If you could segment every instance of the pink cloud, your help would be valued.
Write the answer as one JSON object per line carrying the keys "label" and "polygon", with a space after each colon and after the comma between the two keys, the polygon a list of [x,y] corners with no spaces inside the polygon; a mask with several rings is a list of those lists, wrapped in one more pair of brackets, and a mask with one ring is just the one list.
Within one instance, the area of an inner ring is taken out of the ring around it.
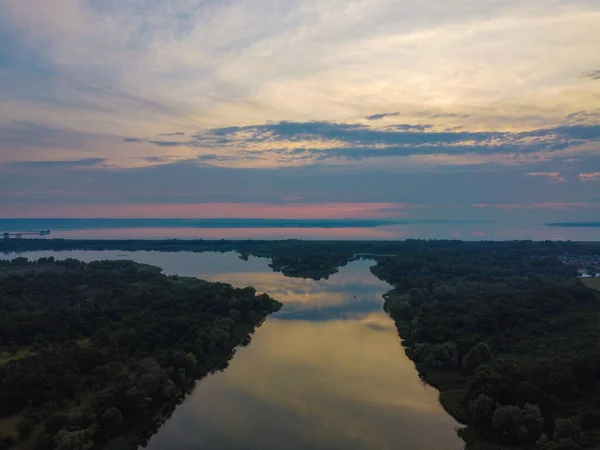
{"label": "pink cloud", "polygon": [[526,174],[527,176],[538,177],[543,177],[548,178],[549,181],[556,182],[564,182],[565,178],[561,176],[562,175],[558,172],[531,172]]}
{"label": "pink cloud", "polygon": [[594,172],[592,173],[580,173],[578,176],[580,180],[580,181],[584,182],[591,181],[600,181],[600,172]]}
{"label": "pink cloud", "polygon": [[294,203],[276,204],[254,203],[212,203],[190,204],[122,204],[110,205],[102,204],[98,205],[82,204],[13,204],[8,207],[3,207],[0,213],[0,217],[16,217],[29,218],[40,217],[49,218],[53,217],[58,218],[70,217],[76,218],[261,218],[318,219],[369,218],[398,218],[404,215],[403,210],[422,208],[426,205],[376,202],[372,203],[336,203]]}

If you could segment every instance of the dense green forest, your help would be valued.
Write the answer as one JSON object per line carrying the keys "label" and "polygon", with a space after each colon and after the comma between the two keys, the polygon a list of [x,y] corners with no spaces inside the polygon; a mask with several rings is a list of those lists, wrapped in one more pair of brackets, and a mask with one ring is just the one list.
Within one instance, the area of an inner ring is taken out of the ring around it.
{"label": "dense green forest", "polygon": [[193,278],[163,276],[159,268],[126,261],[108,261],[85,263],[72,259],[62,261],[46,258],[30,263],[24,257],[0,262],[0,449],[18,448],[40,450],[132,449],[149,436],[150,430],[194,386],[194,381],[210,372],[224,367],[238,344],[248,342],[250,335],[266,316],[280,308],[281,304],[265,294],[258,295],[252,287],[238,289],[224,283],[211,283]]}
{"label": "dense green forest", "polygon": [[[382,260],[371,269],[375,275],[396,287],[385,296],[385,309],[395,321],[407,352],[425,380],[439,389],[441,403],[458,421],[469,425],[459,432],[471,449],[522,448],[541,450],[571,450],[600,447],[600,302],[598,293],[576,280],[577,270],[560,262],[549,244],[532,244],[503,243],[492,245],[462,245],[432,248]],[[597,243],[586,250],[582,243],[580,252],[596,251]],[[561,252],[573,243],[556,243]]]}
{"label": "dense green forest", "polygon": [[[520,448],[542,450],[574,450],[582,448],[600,448],[600,304],[597,292],[579,282],[576,269],[559,261],[560,256],[600,255],[600,243],[535,241],[479,242],[410,240],[402,241],[231,241],[179,240],[143,241],[22,239],[0,241],[0,252],[81,250],[238,252],[243,259],[253,256],[270,258],[271,268],[288,276],[319,279],[328,277],[350,261],[365,257],[378,261],[372,272],[395,287],[385,297],[385,310],[394,318],[407,353],[425,380],[439,389],[442,405],[459,421],[468,425],[459,432],[471,449]],[[53,291],[22,281],[23,297],[0,291],[3,313],[0,323],[0,377],[15,384],[24,379],[25,366],[36,369],[31,390],[13,387],[0,389],[0,424],[12,423],[26,443],[34,441],[40,450],[57,444],[59,430],[78,434],[61,435],[70,442],[59,449],[83,448],[72,443],[94,438],[94,448],[126,448],[131,441],[123,440],[122,429],[135,430],[129,435],[139,437],[165,405],[165,388],[177,399],[195,377],[203,374],[274,307],[267,297],[256,297],[252,289],[236,290],[228,286],[160,275],[158,269],[124,262],[82,264],[71,259],[59,264],[51,259],[32,264],[20,260],[0,266],[0,275],[14,281],[26,277],[54,284]],[[188,315],[189,301],[182,292],[202,290],[197,296],[210,299],[208,305]],[[56,292],[67,292],[40,311],[40,292]],[[102,421],[108,407],[120,425],[108,432]],[[150,391],[140,385],[142,376],[156,371],[160,383],[150,383]],[[165,312],[174,297],[180,299],[185,318],[176,310]],[[200,329],[185,320],[195,314],[207,318]],[[93,392],[107,393],[109,400],[99,402]],[[245,297],[253,306],[250,311],[237,302]],[[46,386],[58,373],[61,385]],[[62,361],[47,367],[38,361]],[[138,395],[133,406],[129,403],[132,391]],[[134,413],[149,405],[150,414]],[[81,274],[88,274],[92,280],[81,281]],[[54,421],[65,424],[60,429],[53,425]]]}
{"label": "dense green forest", "polygon": [[447,251],[452,252],[503,252],[508,249],[532,255],[559,255],[567,253],[583,254],[587,253],[600,254],[600,243],[540,241],[471,242],[447,240],[365,241],[308,241],[292,239],[286,240],[181,240],[177,239],[157,240],[91,240],[61,239],[0,239],[0,253],[46,250],[54,251],[83,250],[153,251],[172,252],[186,251],[193,252],[238,252],[243,259],[251,256],[271,258],[270,266],[274,271],[281,272],[286,276],[319,280],[330,276],[350,261],[363,257],[381,259],[383,255],[413,255],[419,257],[429,252]]}

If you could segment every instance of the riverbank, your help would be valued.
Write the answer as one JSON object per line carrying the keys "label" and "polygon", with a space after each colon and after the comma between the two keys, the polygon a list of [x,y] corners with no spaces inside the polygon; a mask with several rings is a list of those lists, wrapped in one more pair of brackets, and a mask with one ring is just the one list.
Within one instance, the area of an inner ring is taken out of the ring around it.
{"label": "riverbank", "polygon": [[[282,305],[265,294],[257,295],[253,288],[238,289],[223,283],[211,283],[192,278],[162,275],[159,268],[126,261],[105,261],[86,264],[72,259],[58,262],[48,257],[31,264],[22,258],[2,263],[2,282],[0,286],[0,347],[11,355],[0,367],[0,423],[7,448],[44,450],[76,442],[91,448],[137,448],[140,441],[149,436],[149,430],[192,389],[196,381],[214,370],[222,370],[232,356],[232,350],[241,343],[248,342],[248,337],[267,315],[279,309]],[[27,346],[28,353],[18,352]]]}
{"label": "riverbank", "polygon": [[598,295],[575,279],[576,271],[554,258],[540,258],[536,255],[506,247],[502,252],[428,252],[418,256],[389,258],[378,263],[372,270],[374,274],[396,286],[385,298],[384,308],[394,320],[408,355],[425,381],[439,390],[441,403],[450,414],[467,427],[460,432],[469,449],[504,448],[533,448],[547,450],[570,448],[593,448],[600,443],[600,416],[597,411],[600,404],[599,375],[600,352],[596,344],[600,338],[600,300]]}

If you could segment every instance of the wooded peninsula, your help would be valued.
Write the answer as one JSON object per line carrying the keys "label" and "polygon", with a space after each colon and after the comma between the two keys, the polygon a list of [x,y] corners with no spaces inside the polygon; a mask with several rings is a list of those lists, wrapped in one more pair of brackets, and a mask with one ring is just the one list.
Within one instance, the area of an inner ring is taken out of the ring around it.
{"label": "wooded peninsula", "polygon": [[61,261],[46,257],[32,263],[23,257],[0,262],[0,449],[65,450],[105,449],[110,450],[133,450],[150,435],[152,429],[194,385],[195,381],[212,371],[224,368],[236,345],[248,342],[250,335],[266,316],[280,308],[281,304],[265,294],[258,295],[253,287],[239,289],[223,283],[211,283],[197,279],[162,275],[159,268],[126,261],[108,261],[85,263],[72,259]]}
{"label": "wooded peninsula", "polygon": [[445,409],[460,422],[468,425],[459,432],[470,449],[517,448],[543,450],[573,450],[600,447],[600,294],[577,279],[577,270],[554,257],[536,253],[527,247],[494,245],[493,250],[484,246],[464,246],[460,250],[440,249],[382,260],[371,271],[396,287],[385,296],[384,308],[395,321],[408,356],[414,361],[423,379],[440,390],[440,400]]}

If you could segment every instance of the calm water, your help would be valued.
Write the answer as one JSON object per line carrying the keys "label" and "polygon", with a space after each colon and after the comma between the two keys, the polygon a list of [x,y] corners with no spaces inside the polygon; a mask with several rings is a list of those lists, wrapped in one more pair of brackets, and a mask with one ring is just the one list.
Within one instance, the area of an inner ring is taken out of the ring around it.
{"label": "calm water", "polygon": [[360,226],[344,227],[331,226],[325,227],[314,226],[298,227],[291,226],[281,227],[201,227],[178,226],[117,227],[113,224],[105,227],[94,227],[94,223],[85,225],[78,221],[63,220],[61,225],[40,219],[32,221],[22,220],[19,226],[6,219],[0,219],[0,231],[20,232],[32,230],[52,229],[51,238],[84,239],[167,239],[171,238],[188,239],[279,239],[370,240],[402,240],[410,238],[423,239],[497,240],[555,240],[600,241],[600,227],[591,228],[571,228],[549,227],[541,223],[485,222],[413,223],[364,227]]}
{"label": "calm water", "polygon": [[61,259],[71,257],[87,261],[102,259],[127,259],[162,266],[166,274],[177,274],[227,282],[240,287],[252,285],[285,303],[282,310],[269,318],[256,332],[250,345],[239,349],[227,369],[204,379],[150,441],[147,448],[151,450],[227,449],[274,450],[334,449],[457,450],[464,448],[455,433],[456,423],[439,405],[436,391],[420,382],[412,363],[406,358],[392,321],[382,311],[382,294],[390,288],[370,273],[371,261],[353,262],[325,281],[293,279],[271,271],[267,259],[251,258],[245,263],[233,253],[221,254],[212,253],[104,252],[70,252],[35,252],[22,255],[34,259],[51,255]]}

